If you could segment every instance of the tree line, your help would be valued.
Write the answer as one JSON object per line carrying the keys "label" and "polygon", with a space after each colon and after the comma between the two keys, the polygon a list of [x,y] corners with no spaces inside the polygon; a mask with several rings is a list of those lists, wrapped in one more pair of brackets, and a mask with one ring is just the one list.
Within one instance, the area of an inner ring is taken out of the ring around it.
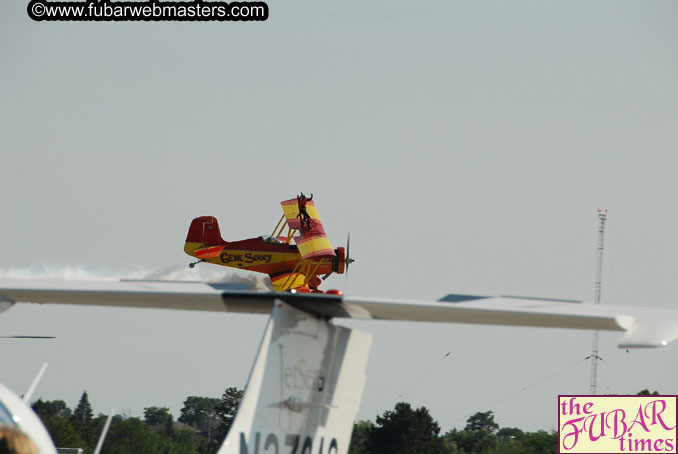
{"label": "tree line", "polygon": [[[401,402],[376,418],[375,422],[364,420],[355,423],[348,454],[552,454],[558,452],[558,436],[556,431],[525,432],[517,428],[498,426],[491,411],[477,413],[469,417],[463,430],[453,429],[441,435],[439,425],[424,407],[413,409],[409,403]],[[100,454],[215,454],[225,438],[232,423],[243,394],[241,389],[230,387],[218,398],[191,396],[186,399],[176,422],[167,407],[145,407],[143,418],[118,415],[114,417]],[[73,410],[62,400],[37,400],[32,405],[58,447],[83,448],[86,454],[92,454],[108,416],[101,414],[94,416],[86,390]],[[645,389],[637,394],[651,394]]]}
{"label": "tree line", "polygon": [[[179,417],[176,422],[168,407],[145,407],[143,418],[119,415],[114,416],[100,454],[216,454],[231,425],[242,396],[242,390],[230,387],[226,389],[221,398],[190,396],[185,401]],[[31,406],[43,422],[57,447],[66,448],[83,448],[85,454],[93,454],[108,415],[101,414],[94,416],[86,390],[73,410],[62,400],[37,400]]]}
{"label": "tree line", "polygon": [[490,411],[477,413],[468,418],[466,426],[463,430],[453,429],[444,434],[440,434],[440,427],[425,407],[414,409],[407,403],[401,402],[396,404],[394,409],[376,417],[376,423],[369,421],[359,421],[354,425],[349,454],[412,454],[416,453],[445,454],[553,454],[558,452],[558,436],[556,431],[525,432],[516,428],[501,428],[494,420],[494,414]]}

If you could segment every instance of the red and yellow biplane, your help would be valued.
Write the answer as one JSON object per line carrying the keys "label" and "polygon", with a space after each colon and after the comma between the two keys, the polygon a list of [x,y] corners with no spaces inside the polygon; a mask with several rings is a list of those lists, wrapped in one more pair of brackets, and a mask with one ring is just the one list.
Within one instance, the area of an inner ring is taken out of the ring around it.
{"label": "red and yellow biplane", "polygon": [[190,264],[193,268],[197,263],[205,262],[268,274],[276,291],[285,291],[289,290],[321,292],[317,287],[332,273],[343,274],[352,260],[348,255],[348,250],[342,247],[333,248],[327,236],[312,197],[306,198],[302,192],[301,196],[281,202],[283,214],[271,235],[266,235],[239,241],[228,242],[222,239],[217,219],[211,216],[204,216],[193,219],[188,232],[184,249],[187,254],[199,260]]}

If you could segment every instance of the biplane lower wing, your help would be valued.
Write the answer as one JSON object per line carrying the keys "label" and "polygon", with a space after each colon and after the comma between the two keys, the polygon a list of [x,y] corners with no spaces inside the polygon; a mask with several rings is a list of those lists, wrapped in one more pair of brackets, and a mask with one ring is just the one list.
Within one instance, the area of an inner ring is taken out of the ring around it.
{"label": "biplane lower wing", "polygon": [[346,318],[522,326],[624,331],[619,347],[653,347],[666,345],[678,338],[678,310],[627,306],[579,304],[557,300],[511,297],[472,297],[456,303],[433,301],[407,300],[282,292],[255,292],[242,285],[209,283],[124,280],[113,281],[0,280],[0,296],[4,304],[16,302],[92,305],[119,307],[168,309],[269,314],[275,300],[283,301],[296,308],[322,318]]}
{"label": "biplane lower wing", "polygon": [[289,273],[284,273],[276,275],[270,275],[271,280],[273,287],[276,292],[281,292],[285,291],[289,289],[304,287],[306,283],[307,278],[304,274],[296,272],[291,272]]}

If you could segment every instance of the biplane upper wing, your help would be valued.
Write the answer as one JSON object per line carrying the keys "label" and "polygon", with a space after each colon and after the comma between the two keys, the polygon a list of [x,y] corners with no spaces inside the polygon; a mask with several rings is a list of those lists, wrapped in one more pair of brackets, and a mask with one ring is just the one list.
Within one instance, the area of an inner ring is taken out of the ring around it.
{"label": "biplane upper wing", "polygon": [[270,314],[275,301],[283,301],[296,308],[324,318],[347,318],[503,325],[621,331],[625,332],[620,347],[653,347],[666,345],[678,338],[678,310],[624,306],[581,304],[563,301],[516,297],[468,297],[438,301],[424,301],[341,296],[337,295],[278,292],[256,292],[239,285],[192,282],[136,281],[68,281],[35,280],[0,280],[0,297],[5,305],[17,302],[48,303],[167,309]]}
{"label": "biplane upper wing", "polygon": [[301,226],[301,223],[299,211],[298,201],[296,198],[283,201],[281,203],[282,208],[287,222],[289,227],[294,230],[299,230]]}
{"label": "biplane upper wing", "polygon": [[295,238],[295,242],[303,259],[312,259],[318,257],[336,256],[334,250],[327,236],[319,216],[315,203],[311,200],[306,202],[306,211],[310,219],[309,226],[305,226],[302,221],[299,210],[298,200],[296,198],[281,202],[281,203],[289,228],[297,230],[301,233]]}

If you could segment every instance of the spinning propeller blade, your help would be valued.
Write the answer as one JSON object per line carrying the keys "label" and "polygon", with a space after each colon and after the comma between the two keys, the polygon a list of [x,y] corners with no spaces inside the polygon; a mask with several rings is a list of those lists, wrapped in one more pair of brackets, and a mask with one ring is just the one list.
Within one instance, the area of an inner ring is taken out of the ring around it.
{"label": "spinning propeller blade", "polygon": [[[345,260],[344,258],[345,264],[344,273],[346,277],[348,272],[349,264],[354,262],[355,260],[350,257],[350,231],[347,236],[346,250],[345,255]],[[333,272],[330,272],[323,276],[322,279],[323,281],[327,279],[332,273]]]}
{"label": "spinning propeller blade", "polygon": [[346,269],[345,271],[347,275],[348,273],[349,265],[355,261],[350,255],[350,231],[347,236],[346,256],[345,260],[346,266],[345,264]]}

